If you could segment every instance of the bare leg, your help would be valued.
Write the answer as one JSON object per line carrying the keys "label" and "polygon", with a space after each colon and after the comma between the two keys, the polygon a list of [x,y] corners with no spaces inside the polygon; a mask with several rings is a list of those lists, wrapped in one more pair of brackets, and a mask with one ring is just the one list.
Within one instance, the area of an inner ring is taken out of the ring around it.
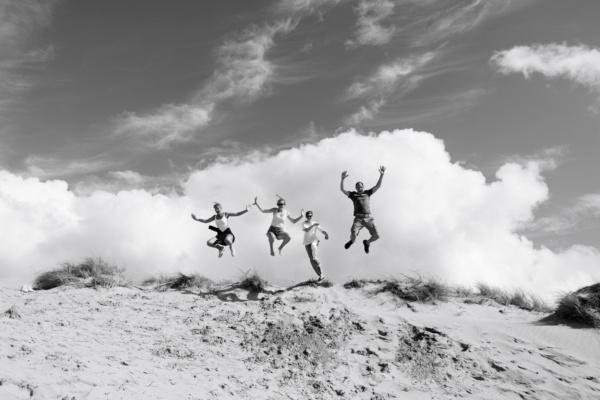
{"label": "bare leg", "polygon": [[212,238],[207,241],[207,245],[210,247],[216,248],[219,252],[219,258],[222,257],[224,248],[222,245],[218,244],[217,245],[217,240],[216,238]]}
{"label": "bare leg", "polygon": [[275,237],[273,233],[272,232],[268,232],[267,235],[269,241],[270,251],[271,256],[275,256],[274,248],[273,247],[275,239]]}
{"label": "bare leg", "polygon": [[231,235],[226,235],[228,236],[224,239],[228,246],[229,246],[232,257],[235,257],[235,250],[233,246],[233,236]]}
{"label": "bare leg", "polygon": [[279,246],[278,251],[279,249],[279,254],[282,255],[282,249],[290,242],[291,238],[288,233],[284,233],[283,236],[283,241],[281,245]]}

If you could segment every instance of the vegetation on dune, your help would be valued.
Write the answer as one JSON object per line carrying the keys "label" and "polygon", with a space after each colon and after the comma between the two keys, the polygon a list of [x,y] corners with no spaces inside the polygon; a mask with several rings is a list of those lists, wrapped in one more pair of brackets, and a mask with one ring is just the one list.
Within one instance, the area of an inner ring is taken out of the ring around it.
{"label": "vegetation on dune", "polygon": [[491,299],[503,305],[513,305],[520,308],[531,311],[544,312],[551,312],[552,308],[545,300],[531,293],[526,293],[521,289],[517,289],[510,291],[491,286],[482,282],[478,282],[476,286],[480,296]]}
{"label": "vegetation on dune", "polygon": [[72,285],[82,287],[98,287],[109,288],[118,286],[127,287],[132,284],[125,274],[125,269],[109,263],[100,257],[87,257],[77,264],[69,262],[64,262],[54,269],[39,274],[35,279],[33,283],[33,288],[37,290],[47,290],[66,285]]}
{"label": "vegetation on dune", "polygon": [[385,282],[383,286],[377,290],[379,293],[384,292],[389,292],[404,300],[422,302],[427,302],[446,301],[451,292],[449,286],[433,276],[427,275],[425,276],[418,274],[414,276],[406,276],[405,274],[403,279],[393,279]]}
{"label": "vegetation on dune", "polygon": [[426,302],[447,301],[449,297],[466,298],[465,302],[481,303],[485,299],[491,299],[502,305],[512,305],[529,311],[546,312],[552,312],[553,308],[543,299],[531,293],[518,289],[510,291],[491,286],[482,282],[478,282],[475,289],[462,286],[450,286],[434,276],[417,274],[412,276],[405,275],[401,278],[382,280],[374,280],[354,279],[342,285],[347,289],[358,289],[368,286],[376,285],[375,293],[388,292],[406,301]]}
{"label": "vegetation on dune", "polygon": [[214,286],[214,282],[208,278],[202,275],[196,274],[187,275],[182,273],[178,273],[174,274],[165,274],[149,278],[142,282],[142,286],[152,286],[155,291],[165,291],[171,289],[179,290],[192,289],[206,289],[210,290]]}
{"label": "vegetation on dune", "polygon": [[557,319],[565,321],[575,322],[596,328],[600,328],[600,282],[596,284],[582,288],[574,292],[565,293],[557,300],[557,307],[553,315]]}
{"label": "vegetation on dune", "polygon": [[238,286],[239,288],[247,290],[251,292],[258,293],[264,292],[269,283],[255,270],[247,270],[249,271],[242,272]]}

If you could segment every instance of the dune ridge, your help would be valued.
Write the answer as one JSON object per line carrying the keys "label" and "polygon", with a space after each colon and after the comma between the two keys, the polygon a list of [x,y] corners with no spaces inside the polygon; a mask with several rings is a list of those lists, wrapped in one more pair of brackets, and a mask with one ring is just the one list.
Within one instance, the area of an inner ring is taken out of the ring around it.
{"label": "dune ridge", "polygon": [[[600,397],[600,338],[598,330],[548,322],[546,314],[503,305],[486,298],[452,297],[443,302],[422,303],[403,300],[389,292],[380,290],[384,282],[367,282],[361,287],[321,287],[308,282],[288,288],[267,287],[261,292],[250,291],[233,284],[206,291],[190,289],[156,291],[145,287],[79,288],[64,286],[49,290],[26,293],[0,287],[0,399],[207,399],[211,398],[268,399],[393,399],[445,399],[452,398],[493,399],[588,399]],[[17,312],[5,313],[13,307]]]}

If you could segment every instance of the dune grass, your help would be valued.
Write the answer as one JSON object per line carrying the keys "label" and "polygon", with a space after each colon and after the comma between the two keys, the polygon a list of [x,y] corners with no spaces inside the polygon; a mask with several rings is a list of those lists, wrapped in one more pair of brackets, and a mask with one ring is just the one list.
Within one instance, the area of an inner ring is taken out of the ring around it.
{"label": "dune grass", "polygon": [[574,292],[563,293],[557,300],[557,307],[553,315],[556,319],[579,323],[596,328],[600,328],[600,283],[592,285],[582,288]]}
{"label": "dune grass", "polygon": [[494,287],[482,282],[477,282],[476,286],[480,296],[491,299],[505,306],[512,305],[526,310],[540,312],[550,312],[554,310],[545,300],[531,293],[526,292],[521,289],[515,289],[511,291]]}
{"label": "dune grass", "polygon": [[248,290],[248,291],[256,293],[261,293],[266,291],[266,288],[269,284],[257,271],[253,270],[241,271],[240,281],[237,286],[242,289]]}
{"label": "dune grass", "polygon": [[152,286],[152,289],[158,291],[165,291],[171,289],[178,290],[201,289],[211,290],[215,284],[211,279],[199,274],[194,274],[188,275],[181,273],[176,273],[174,274],[164,274],[148,278],[142,282],[142,286]]}
{"label": "dune grass", "polygon": [[36,290],[47,290],[66,285],[73,285],[79,287],[106,288],[110,288],[118,286],[124,287],[128,287],[132,284],[125,274],[125,269],[109,263],[100,257],[89,257],[83,259],[80,263],[76,264],[69,262],[63,262],[58,267],[45,272],[40,273],[35,279],[32,286]]}
{"label": "dune grass", "polygon": [[387,281],[378,289],[378,293],[385,292],[389,292],[404,300],[428,303],[439,301],[446,301],[451,292],[449,286],[441,281],[437,278],[430,275],[425,275],[417,274],[413,276],[403,275],[403,279],[392,279]]}

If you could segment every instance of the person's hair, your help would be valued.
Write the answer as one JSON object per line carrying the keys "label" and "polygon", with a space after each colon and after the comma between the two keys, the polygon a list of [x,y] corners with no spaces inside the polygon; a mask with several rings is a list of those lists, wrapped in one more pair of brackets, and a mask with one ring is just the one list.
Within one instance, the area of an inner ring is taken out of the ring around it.
{"label": "person's hair", "polygon": [[305,216],[306,216],[310,213],[312,216],[313,214],[313,212],[309,210],[305,212]]}
{"label": "person's hair", "polygon": [[361,181],[357,181],[355,185],[355,186],[359,184],[362,184],[364,187],[364,183]]}
{"label": "person's hair", "polygon": [[214,202],[213,208],[218,206],[221,207],[223,206],[219,203],[217,202]]}

